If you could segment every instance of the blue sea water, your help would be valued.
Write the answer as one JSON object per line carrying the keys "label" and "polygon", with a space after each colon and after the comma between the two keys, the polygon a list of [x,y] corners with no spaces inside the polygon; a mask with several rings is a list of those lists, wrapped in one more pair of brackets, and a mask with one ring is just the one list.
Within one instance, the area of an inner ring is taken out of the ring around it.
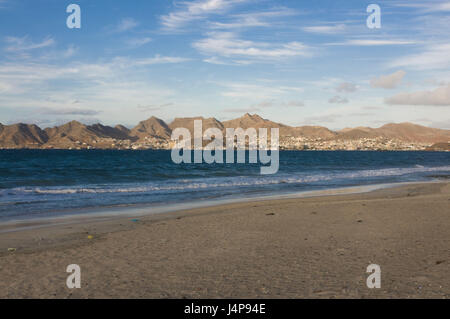
{"label": "blue sea water", "polygon": [[159,206],[171,204],[272,195],[351,186],[431,180],[450,177],[450,153],[446,152],[318,152],[280,151],[280,171],[274,175],[260,175],[260,164],[173,164],[169,151],[113,151],[97,150],[81,151],[59,150],[0,150],[0,222],[36,218],[60,216],[103,207],[140,205]]}

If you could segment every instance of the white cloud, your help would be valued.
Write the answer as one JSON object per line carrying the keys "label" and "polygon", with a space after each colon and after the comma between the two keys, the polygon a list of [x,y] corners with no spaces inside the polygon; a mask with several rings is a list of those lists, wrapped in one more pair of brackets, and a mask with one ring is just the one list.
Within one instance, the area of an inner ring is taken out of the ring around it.
{"label": "white cloud", "polygon": [[58,115],[72,114],[77,116],[95,114],[84,110],[91,110],[97,112],[104,111],[105,117],[116,118],[127,118],[136,117],[138,113],[134,111],[123,115],[123,110],[134,106],[147,104],[151,102],[157,103],[173,96],[174,92],[172,88],[167,88],[148,79],[148,66],[165,63],[179,63],[187,60],[183,58],[161,56],[156,56],[150,58],[138,59],[118,57],[108,61],[99,63],[87,63],[73,62],[69,65],[65,66],[32,62],[0,63],[0,105],[20,109],[28,107],[38,110],[42,115],[47,114],[52,110],[58,109]]}
{"label": "white cloud", "polygon": [[87,79],[91,79],[102,80],[113,76],[119,72],[130,70],[136,71],[133,68],[158,64],[180,63],[188,60],[184,58],[157,55],[151,58],[133,59],[122,57],[117,57],[112,59],[108,62],[100,63],[82,63],[74,62],[67,66],[63,66],[48,64],[27,62],[15,63],[6,63],[0,64],[0,81],[3,80],[11,84],[17,82],[18,85],[22,84],[35,83],[40,84],[44,81],[59,79],[69,79],[75,77],[80,81]]}
{"label": "white cloud", "polygon": [[425,11],[437,12],[449,12],[450,10],[450,2],[446,1],[448,2],[440,3],[430,3],[432,4],[427,3]]}
{"label": "white cloud", "polygon": [[176,30],[193,21],[205,18],[207,16],[210,14],[215,14],[220,13],[225,11],[231,7],[236,4],[241,3],[248,1],[249,0],[195,0],[197,1],[184,2],[180,3],[179,9],[166,15],[161,16],[161,22],[166,30]]}
{"label": "white cloud", "polygon": [[53,38],[49,37],[45,38],[43,41],[36,43],[30,41],[27,36],[21,38],[19,37],[14,37],[8,36],[5,40],[8,45],[5,49],[5,51],[13,52],[18,51],[26,51],[43,48],[51,46],[55,44],[55,42]]}
{"label": "white cloud", "polygon": [[354,40],[348,40],[343,42],[333,43],[328,43],[328,45],[339,45],[360,46],[377,46],[396,45],[409,45],[418,43],[416,41],[404,40],[391,40],[369,39],[356,39]]}
{"label": "white cloud", "polygon": [[73,57],[71,56],[75,55],[78,50],[78,48],[73,45],[69,45],[69,46],[62,54],[63,57],[66,58]]}
{"label": "white cloud", "polygon": [[349,82],[342,82],[344,83],[340,83],[336,88],[336,91],[339,92],[352,93],[356,91],[357,91],[358,87],[354,84]]}
{"label": "white cloud", "polygon": [[285,102],[281,105],[283,106],[294,107],[301,107],[305,106],[305,103],[302,101],[290,100],[292,101]]}
{"label": "white cloud", "polygon": [[428,1],[425,3],[416,3],[412,2],[402,3],[393,3],[390,5],[401,7],[405,7],[418,8],[425,12],[446,12],[450,11],[450,2],[448,1],[443,1],[445,2],[440,1],[438,2]]}
{"label": "white cloud", "polygon": [[338,96],[333,96],[335,97],[330,98],[328,102],[332,104],[345,104],[349,102],[347,98]]}
{"label": "white cloud", "polygon": [[116,28],[116,31],[119,32],[124,32],[133,29],[139,25],[139,24],[135,19],[131,18],[125,18],[121,20]]}
{"label": "white cloud", "polygon": [[55,108],[41,107],[43,108],[38,108],[36,111],[42,114],[53,115],[79,115],[88,116],[97,115],[101,112],[94,110],[90,109],[70,108]]}
{"label": "white cloud", "polygon": [[233,22],[228,23],[214,22],[210,24],[210,27],[214,29],[239,29],[251,27],[269,27],[271,23],[261,21],[257,19],[250,18],[247,18]]}
{"label": "white cloud", "polygon": [[378,78],[376,78],[372,79],[370,83],[372,87],[377,88],[392,89],[396,87],[400,84],[406,73],[405,71],[400,70],[398,71],[388,75],[383,75]]}
{"label": "white cloud", "polygon": [[134,60],[127,63],[131,63],[131,65],[142,66],[158,64],[169,64],[186,62],[190,60],[191,59],[181,57],[177,57],[165,56],[156,55],[155,57],[150,58],[146,58]]}
{"label": "white cloud", "polygon": [[239,14],[232,16],[231,22],[213,22],[209,24],[209,27],[213,29],[239,29],[255,27],[269,27],[273,26],[275,22],[271,21],[271,19],[289,16],[297,14],[296,10],[288,9],[280,9],[278,10],[274,10],[262,12]]}
{"label": "white cloud", "polygon": [[440,106],[450,106],[450,84],[430,91],[423,91],[408,93],[406,92],[398,94],[386,99],[385,102],[392,105],[417,105]]}
{"label": "white cloud", "polygon": [[334,123],[339,118],[343,116],[340,114],[328,114],[326,115],[322,115],[306,117],[303,121],[302,124],[315,125],[320,125],[324,123]]}
{"label": "white cloud", "polygon": [[140,38],[133,38],[126,40],[127,44],[134,48],[137,48],[142,46],[152,41],[152,39],[148,37],[144,37]]}
{"label": "white cloud", "polygon": [[193,43],[193,47],[206,55],[227,57],[228,58],[245,59],[249,62],[265,60],[277,60],[294,57],[311,55],[310,49],[304,44],[297,42],[291,42],[283,44],[271,44],[263,42],[256,42],[247,40],[243,40],[237,37],[234,33],[228,32],[217,32],[211,33],[206,38]]}
{"label": "white cloud", "polygon": [[140,67],[153,65],[160,64],[169,64],[180,63],[184,62],[189,61],[189,59],[180,57],[164,56],[156,55],[154,57],[137,59],[133,59],[126,57],[117,57],[113,59],[108,63],[95,65],[101,68],[105,68],[111,71],[115,69],[124,70],[130,69],[134,67]]}
{"label": "white cloud", "polygon": [[442,69],[450,67],[450,42],[445,44],[437,44],[429,46],[424,52],[416,54],[409,55],[402,57],[396,59],[388,64],[388,66],[394,68],[403,67],[407,67],[413,69],[417,69],[421,70],[428,69]]}
{"label": "white cloud", "polygon": [[337,24],[335,25],[328,25],[314,26],[304,27],[303,30],[307,32],[313,33],[326,34],[333,34],[340,33],[346,30],[346,26],[343,24]]}
{"label": "white cloud", "polygon": [[247,113],[252,113],[261,111],[259,108],[255,107],[249,107],[245,108],[228,108],[224,110],[224,112],[231,113],[242,113],[240,114]]}
{"label": "white cloud", "polygon": [[236,63],[230,63],[223,61],[220,59],[216,57],[210,57],[212,58],[207,58],[203,60],[203,62],[212,64],[221,65],[232,65]]}
{"label": "white cloud", "polygon": [[277,106],[286,107],[301,107],[305,106],[305,105],[303,101],[296,100],[284,101],[279,101],[272,99],[268,100],[265,100],[256,104],[252,105],[252,107],[259,108],[265,108]]}
{"label": "white cloud", "polygon": [[242,83],[219,83],[219,85],[224,86],[227,90],[221,93],[223,96],[232,98],[245,99],[249,99],[257,101],[263,100],[266,101],[272,101],[276,98],[278,98],[285,95],[302,93],[305,89],[298,87],[267,85],[252,84]]}

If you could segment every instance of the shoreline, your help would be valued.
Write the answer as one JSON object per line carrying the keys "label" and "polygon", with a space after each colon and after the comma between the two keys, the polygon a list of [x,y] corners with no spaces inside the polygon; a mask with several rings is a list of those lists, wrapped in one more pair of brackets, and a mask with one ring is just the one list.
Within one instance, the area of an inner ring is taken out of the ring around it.
{"label": "shoreline", "polygon": [[[143,216],[134,220],[129,217],[82,222],[75,224],[30,229],[0,234],[0,298],[262,298],[450,298],[450,279],[447,275],[450,258],[450,214],[449,210],[450,182],[432,183],[416,183],[355,194],[341,194],[235,203],[168,213]],[[380,264],[382,271],[382,288],[374,290],[366,288],[366,267],[371,263]],[[65,285],[67,274],[64,269],[70,264],[79,264],[82,270],[82,289],[70,290]]]}
{"label": "shoreline", "polygon": [[309,198],[321,196],[335,196],[349,194],[360,194],[367,193],[382,189],[392,188],[415,184],[444,183],[446,182],[438,179],[434,179],[429,181],[419,181],[373,184],[343,187],[329,188],[288,193],[282,193],[274,195],[261,195],[252,197],[221,199],[161,205],[137,204],[129,204],[91,208],[82,208],[63,211],[66,213],[53,217],[47,217],[23,219],[16,219],[0,222],[0,234],[9,232],[13,232],[38,228],[62,226],[91,221],[105,221],[124,218],[142,217],[154,215],[173,213],[202,208],[211,208],[228,204],[249,203],[259,201],[264,201],[303,198]]}
{"label": "shoreline", "polygon": [[[450,298],[450,279],[447,275],[450,258],[450,213],[448,209],[450,197],[450,182],[436,183],[417,183],[356,194],[347,194],[236,203],[140,217],[134,221],[130,218],[90,221],[85,223],[25,230],[0,234],[0,298],[262,298]],[[380,264],[382,271],[382,288],[373,290],[366,287],[366,267],[371,263]],[[74,290],[66,288],[66,267],[70,264],[79,264],[82,270],[82,288]]]}

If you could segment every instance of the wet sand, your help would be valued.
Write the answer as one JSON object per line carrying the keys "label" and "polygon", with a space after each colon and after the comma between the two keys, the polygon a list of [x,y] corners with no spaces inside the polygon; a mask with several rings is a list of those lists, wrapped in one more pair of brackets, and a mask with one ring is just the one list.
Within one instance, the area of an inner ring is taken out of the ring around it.
{"label": "wet sand", "polygon": [[[221,205],[147,216],[81,219],[74,223],[0,233],[0,298],[450,298],[450,183],[444,182],[406,185],[359,194],[349,194],[306,198],[274,199]],[[381,289],[368,289],[366,285],[366,267],[373,263],[381,265]],[[70,264],[78,264],[81,268],[81,289],[67,289],[65,268]]]}

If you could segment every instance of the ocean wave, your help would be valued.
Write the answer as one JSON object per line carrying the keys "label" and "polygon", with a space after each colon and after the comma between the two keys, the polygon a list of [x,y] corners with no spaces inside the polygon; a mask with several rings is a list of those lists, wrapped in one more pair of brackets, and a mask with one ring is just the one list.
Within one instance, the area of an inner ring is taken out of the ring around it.
{"label": "ocean wave", "polygon": [[[450,172],[450,166],[432,167],[424,167],[417,164],[415,167],[405,168],[392,168],[369,170],[363,170],[347,172],[341,172],[317,173],[313,174],[301,173],[268,177],[259,176],[257,177],[229,177],[205,179],[201,181],[195,180],[184,180],[166,182],[131,185],[87,185],[75,187],[23,187],[7,190],[16,194],[21,194],[28,193],[46,195],[80,194],[127,193],[141,193],[162,192],[185,191],[206,189],[238,187],[255,187],[268,185],[285,184],[302,184],[326,181],[353,180],[382,177],[397,176],[419,173],[446,171]],[[4,191],[0,189],[0,194]]]}

